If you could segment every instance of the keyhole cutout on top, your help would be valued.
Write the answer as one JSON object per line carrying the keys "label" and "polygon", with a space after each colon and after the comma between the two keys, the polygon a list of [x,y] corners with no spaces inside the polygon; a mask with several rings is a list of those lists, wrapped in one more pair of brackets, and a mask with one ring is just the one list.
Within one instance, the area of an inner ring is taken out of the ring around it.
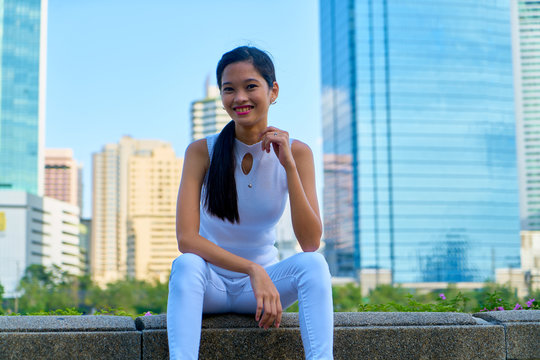
{"label": "keyhole cutout on top", "polygon": [[246,153],[242,160],[241,167],[244,174],[244,175],[248,175],[250,172],[252,168],[253,162],[253,157],[251,153]]}

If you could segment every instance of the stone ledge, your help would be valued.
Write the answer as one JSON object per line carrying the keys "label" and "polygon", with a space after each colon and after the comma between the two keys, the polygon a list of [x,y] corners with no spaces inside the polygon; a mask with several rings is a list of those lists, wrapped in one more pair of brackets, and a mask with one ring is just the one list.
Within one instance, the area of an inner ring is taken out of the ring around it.
{"label": "stone ledge", "polygon": [[[506,347],[503,327],[474,317],[469,314],[453,313],[334,313],[335,330],[334,349],[335,359],[404,359],[433,358],[456,359],[506,359]],[[205,315],[202,324],[200,359],[304,359],[304,354],[298,324],[298,313],[284,313],[280,329],[260,330],[252,315],[225,314],[221,315]],[[142,331],[143,341],[142,358],[146,360],[168,359],[166,324],[166,315],[159,315],[136,318],[137,328]]]}
{"label": "stone ledge", "polygon": [[[540,359],[540,311],[522,311],[486,312],[472,315],[457,313],[336,313],[334,317],[335,328],[334,347],[335,359],[494,359]],[[0,316],[0,359],[143,359],[147,360],[168,359],[166,315],[138,317],[135,321],[128,317],[106,316]],[[298,324],[298,314],[286,313],[283,317],[281,328],[266,331],[258,328],[253,316],[229,314],[204,316],[201,337],[200,359],[303,359],[304,355]]]}
{"label": "stone ledge", "polygon": [[91,359],[109,360],[116,359],[141,359],[141,334],[136,331],[109,331],[81,332],[77,331],[69,332],[0,332],[0,359],[18,360],[25,359],[51,359],[58,360]]}
{"label": "stone ledge", "polygon": [[78,331],[88,332],[97,331],[135,331],[137,330],[133,321],[130,317],[120,316],[84,315],[78,315],[74,316],[0,316],[0,333],[5,332],[55,332]]}
{"label": "stone ledge", "polygon": [[474,314],[475,317],[481,318],[492,323],[502,325],[505,332],[507,359],[540,359],[540,310],[516,310],[514,311],[493,311]]}
{"label": "stone ledge", "polygon": [[492,322],[497,323],[520,323],[533,322],[540,323],[540,310],[511,310],[509,311],[489,311],[476,313],[472,316],[479,318]]}

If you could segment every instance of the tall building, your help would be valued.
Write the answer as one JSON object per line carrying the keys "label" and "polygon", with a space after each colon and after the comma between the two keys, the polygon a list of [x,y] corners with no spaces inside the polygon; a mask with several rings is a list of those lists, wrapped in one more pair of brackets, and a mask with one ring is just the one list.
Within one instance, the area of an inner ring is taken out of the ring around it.
{"label": "tall building", "polygon": [[[118,144],[108,144],[104,146],[102,151],[93,155],[93,209],[90,251],[90,261],[92,278],[101,285],[122,279],[127,276],[128,252],[128,227],[129,191],[130,185],[129,169],[130,159],[134,156],[151,156],[154,150],[169,145],[163,141],[155,140],[138,140],[126,136],[121,139]],[[139,195],[149,197],[151,201],[157,202],[158,193],[146,193]],[[175,237],[170,240],[176,243]]]}
{"label": "tall building", "polygon": [[191,106],[192,132],[192,141],[197,140],[216,133],[220,132],[223,128],[231,119],[224,109],[222,105],[219,89],[215,86],[211,86],[207,78],[206,85],[206,91],[204,99],[193,102]]}
{"label": "tall building", "polygon": [[443,1],[330,0],[320,2],[322,89],[326,253],[333,275],[363,277],[363,272],[386,279],[388,273],[394,283],[479,282],[494,278],[496,268],[520,267],[519,215],[510,19],[509,3],[505,0]]}
{"label": "tall building", "polygon": [[45,149],[45,196],[51,197],[63,201],[82,207],[79,195],[80,191],[79,187],[80,183],[79,178],[79,167],[73,156],[73,149]]}
{"label": "tall building", "polygon": [[129,159],[128,178],[128,258],[127,271],[129,276],[141,280],[155,279],[164,282],[168,280],[172,262],[179,254],[175,231],[176,217],[176,203],[182,168],[182,159],[176,157],[173,148],[168,144],[146,153],[136,154]]}
{"label": "tall building", "polygon": [[540,231],[540,84],[537,80],[540,76],[540,10],[540,3],[533,1],[524,1],[512,0],[511,4],[514,66],[515,97],[516,111],[518,161],[520,192],[520,208],[521,228],[525,231]]}
{"label": "tall building", "polygon": [[2,35],[0,41],[0,160],[0,190],[19,190],[38,195],[43,195],[43,159],[45,108],[46,44],[47,12],[47,0],[2,0],[0,4],[0,31]]}
{"label": "tall building", "polygon": [[37,264],[49,267],[53,265],[59,266],[63,270],[75,275],[81,274],[82,266],[79,244],[79,210],[78,206],[51,198],[37,196],[21,191],[0,191],[0,281],[6,292],[5,297],[14,297],[20,280],[29,265]]}

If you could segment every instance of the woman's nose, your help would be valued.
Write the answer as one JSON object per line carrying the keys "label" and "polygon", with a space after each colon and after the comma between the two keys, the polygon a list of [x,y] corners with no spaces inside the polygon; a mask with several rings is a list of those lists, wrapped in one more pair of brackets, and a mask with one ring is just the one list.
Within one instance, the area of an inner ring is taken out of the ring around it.
{"label": "woman's nose", "polygon": [[247,101],[247,94],[243,91],[237,91],[236,94],[235,98],[235,102],[240,103]]}

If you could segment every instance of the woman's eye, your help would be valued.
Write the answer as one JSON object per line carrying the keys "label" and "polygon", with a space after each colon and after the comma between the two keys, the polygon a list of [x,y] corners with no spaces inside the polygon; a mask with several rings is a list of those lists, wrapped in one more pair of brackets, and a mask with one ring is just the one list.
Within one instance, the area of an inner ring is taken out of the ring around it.
{"label": "woman's eye", "polygon": [[225,92],[231,92],[234,90],[230,87],[226,87],[225,89],[224,87],[222,91]]}
{"label": "woman's eye", "polygon": [[257,85],[255,84],[250,84],[246,87],[249,89],[253,89],[257,87]]}

